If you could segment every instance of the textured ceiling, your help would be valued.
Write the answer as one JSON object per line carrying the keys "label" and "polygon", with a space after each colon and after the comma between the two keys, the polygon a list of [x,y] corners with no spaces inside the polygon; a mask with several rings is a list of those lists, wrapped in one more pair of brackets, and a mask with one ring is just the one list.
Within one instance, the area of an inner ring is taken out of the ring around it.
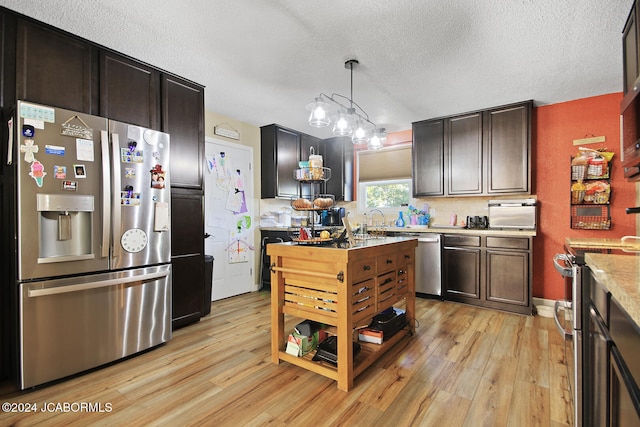
{"label": "textured ceiling", "polygon": [[344,60],[355,57],[361,64],[354,72],[353,98],[378,126],[394,131],[409,129],[413,121],[532,99],[539,105],[622,91],[621,32],[633,0],[451,0],[337,0],[331,1],[283,0],[0,0],[1,5],[207,86],[205,108],[260,127],[273,122],[321,137],[330,137],[330,130],[308,127],[305,105],[321,92],[349,95],[349,71],[344,68]]}

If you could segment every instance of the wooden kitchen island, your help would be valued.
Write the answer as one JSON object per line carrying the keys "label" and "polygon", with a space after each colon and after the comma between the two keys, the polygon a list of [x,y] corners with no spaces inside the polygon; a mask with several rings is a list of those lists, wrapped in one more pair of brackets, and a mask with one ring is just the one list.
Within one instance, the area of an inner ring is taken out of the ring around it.
{"label": "wooden kitchen island", "polygon": [[[416,238],[387,237],[367,240],[347,249],[324,246],[299,245],[291,242],[267,245],[267,253],[270,257],[271,271],[271,283],[272,361],[277,364],[282,360],[302,367],[335,380],[339,389],[347,391],[353,387],[354,378],[362,372],[398,341],[413,333],[415,324],[415,250],[418,244]],[[337,335],[337,368],[327,363],[311,361],[315,350],[301,358],[285,353],[287,338],[292,331],[285,331],[285,315],[292,316],[296,324],[306,319],[329,325],[329,333]],[[352,342],[357,336],[356,328],[368,325],[376,314],[391,306],[396,306],[405,310],[409,326],[379,344],[360,342],[361,350],[354,360]]]}

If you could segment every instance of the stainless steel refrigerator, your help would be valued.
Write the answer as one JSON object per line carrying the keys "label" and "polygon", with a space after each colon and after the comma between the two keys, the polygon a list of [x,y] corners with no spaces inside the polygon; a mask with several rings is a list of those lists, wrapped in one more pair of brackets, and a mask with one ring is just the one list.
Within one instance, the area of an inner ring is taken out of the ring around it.
{"label": "stainless steel refrigerator", "polygon": [[18,101],[13,127],[17,172],[17,288],[19,388],[24,389],[90,369],[159,345],[171,339],[170,190],[169,161],[169,135],[156,131],[67,110]]}

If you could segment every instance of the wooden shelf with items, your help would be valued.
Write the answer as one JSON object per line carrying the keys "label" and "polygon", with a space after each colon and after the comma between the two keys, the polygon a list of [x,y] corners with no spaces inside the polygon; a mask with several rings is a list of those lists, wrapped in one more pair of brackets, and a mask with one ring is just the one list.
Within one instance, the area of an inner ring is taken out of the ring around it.
{"label": "wooden shelf with items", "polygon": [[611,193],[610,176],[611,160],[613,153],[585,149],[581,148],[581,156],[571,157],[571,229],[606,230],[611,229],[610,202]]}

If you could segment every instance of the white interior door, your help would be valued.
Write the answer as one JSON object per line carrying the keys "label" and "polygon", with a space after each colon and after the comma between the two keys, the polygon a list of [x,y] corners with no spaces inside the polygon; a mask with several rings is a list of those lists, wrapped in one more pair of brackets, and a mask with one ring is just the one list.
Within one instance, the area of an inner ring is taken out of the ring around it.
{"label": "white interior door", "polygon": [[206,167],[205,172],[205,232],[212,236],[205,239],[205,253],[214,256],[212,294],[212,301],[256,290],[254,271],[255,246],[253,236],[253,173],[251,165],[254,148],[206,137],[205,148]]}

